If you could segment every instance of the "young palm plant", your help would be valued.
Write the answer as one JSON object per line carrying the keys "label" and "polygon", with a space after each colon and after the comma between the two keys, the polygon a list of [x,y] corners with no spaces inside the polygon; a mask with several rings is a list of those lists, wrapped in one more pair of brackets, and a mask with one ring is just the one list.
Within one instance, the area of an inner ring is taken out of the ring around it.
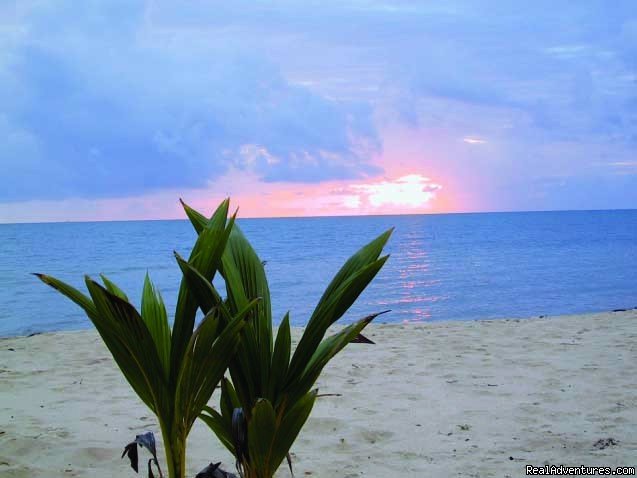
{"label": "young palm plant", "polygon": [[[195,296],[182,280],[171,333],[164,304],[160,295],[147,275],[144,284],[140,314],[129,301],[126,294],[102,274],[103,286],[86,276],[85,281],[90,297],[61,281],[45,274],[35,274],[45,283],[56,289],[81,307],[95,326],[126,379],[140,398],[157,417],[162,432],[169,478],[181,478],[185,477],[186,439],[193,424],[204,408],[223,375],[240,342],[240,333],[259,300],[256,296],[240,304],[242,308],[231,312],[219,302],[207,308],[205,316],[195,329],[195,320],[198,304]],[[175,253],[178,262],[187,272],[195,268],[204,280],[211,281],[220,267],[221,258],[234,224],[235,215],[228,220],[229,200],[222,203],[200,231],[188,262]]]}
{"label": "young palm plant", "polygon": [[[180,262],[187,285],[205,314],[222,304],[226,317],[242,310],[256,298],[262,298],[254,312],[254,319],[247,323],[241,333],[241,343],[229,366],[230,380],[222,380],[219,411],[205,406],[201,417],[234,456],[239,474],[246,478],[271,478],[286,456],[291,469],[289,450],[310,414],[318,392],[312,389],[322,370],[335,355],[352,341],[366,341],[359,334],[378,314],[371,315],[348,326],[324,340],[328,328],[341,318],[386,262],[388,256],[379,257],[391,233],[390,229],[361,249],[348,260],[330,283],[315,309],[293,354],[291,348],[289,312],[282,320],[273,341],[270,295],[263,264],[236,224],[231,233],[222,258],[221,272],[227,291],[227,300],[222,302],[217,291],[209,279],[193,264]],[[208,220],[200,213],[186,206],[186,212],[196,231],[202,235],[208,226]]]}

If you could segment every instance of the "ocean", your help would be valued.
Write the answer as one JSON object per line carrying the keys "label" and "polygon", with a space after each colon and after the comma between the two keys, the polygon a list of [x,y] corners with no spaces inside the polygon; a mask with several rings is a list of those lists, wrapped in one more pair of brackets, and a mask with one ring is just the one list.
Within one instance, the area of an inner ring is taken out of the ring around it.
{"label": "ocean", "polygon": [[[387,264],[342,320],[343,324],[379,310],[392,309],[381,321],[393,323],[523,317],[603,311],[637,307],[637,210],[619,210],[348,217],[245,219],[238,222],[266,265],[276,321],[290,309],[292,325],[304,325],[328,283],[349,255],[391,226],[396,228],[386,250],[391,256]],[[76,223],[0,224],[0,336],[86,328],[92,325],[79,308],[29,274],[36,271],[53,275],[84,290],[83,275],[107,274],[139,305],[144,274],[148,271],[164,297],[170,315],[174,311],[181,274],[171,251],[175,250],[187,257],[196,235],[186,220]]]}

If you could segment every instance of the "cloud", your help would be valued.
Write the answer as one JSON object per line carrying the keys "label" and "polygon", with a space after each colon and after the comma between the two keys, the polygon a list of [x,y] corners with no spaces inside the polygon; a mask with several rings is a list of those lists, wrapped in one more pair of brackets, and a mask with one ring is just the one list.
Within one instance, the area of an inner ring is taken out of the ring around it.
{"label": "cloud", "polygon": [[630,175],[637,176],[637,161],[617,161],[609,163],[613,170],[614,173],[620,175]]}
{"label": "cloud", "polygon": [[463,137],[463,142],[474,145],[484,144],[488,142],[487,141],[483,139],[470,137],[465,137],[464,139]]}
{"label": "cloud", "polygon": [[[367,105],[330,99],[287,81],[278,66],[267,59],[263,52],[249,50],[239,38],[218,46],[209,35],[198,40],[191,30],[169,30],[152,22],[152,12],[141,3],[111,2],[105,4],[64,2],[51,6],[20,9],[0,32],[12,46],[0,56],[0,130],[7,143],[0,151],[4,180],[12,186],[0,190],[0,201],[72,197],[113,197],[169,188],[201,188],[233,165],[249,167],[267,181],[318,181],[327,179],[363,177],[379,170],[367,164],[369,156],[381,146]],[[254,155],[252,164],[245,163],[246,145],[256,145],[277,161],[267,161],[263,155]]]}
{"label": "cloud", "polygon": [[[635,80],[634,34],[637,15],[632,2],[615,2],[616,9],[610,11],[601,3],[581,2],[561,5],[559,16],[544,2],[530,2],[524,5],[514,5],[509,2],[488,2],[490,15],[480,15],[479,10],[486,7],[484,2],[454,2],[458,7],[457,13],[446,18],[440,15],[431,17],[412,41],[431,46],[409,51],[410,61],[398,53],[391,56],[399,73],[387,82],[395,93],[396,110],[404,121],[413,125],[426,126],[444,124],[451,126],[467,120],[463,113],[467,108],[496,110],[523,114],[525,122],[512,125],[520,128],[515,132],[522,140],[534,135],[557,141],[584,139],[592,135],[614,143],[637,144],[634,133],[637,124]],[[490,117],[482,117],[481,124],[494,124]]]}
{"label": "cloud", "polygon": [[[634,160],[637,144],[637,14],[632,0],[612,2],[582,1],[556,5],[548,0],[514,4],[506,0],[429,2],[367,0],[250,2],[242,1],[222,3],[114,0],[110,2],[17,2],[0,5],[0,133],[4,141],[0,156],[4,186],[0,191],[0,202],[42,198],[116,198],[178,190],[205,190],[232,170],[237,180],[249,176],[273,193],[289,184],[310,189],[335,181],[361,185],[423,171],[445,186],[434,199],[440,205],[446,196],[463,197],[460,203],[483,209],[542,209],[570,203],[558,195],[572,194],[572,189],[556,186],[538,200],[537,191],[557,177],[590,189],[581,194],[581,203],[601,204],[596,195],[608,193],[618,207],[637,206],[632,195],[615,193],[635,184],[634,168],[615,164]],[[371,207],[363,190],[347,190],[342,199],[325,198],[363,210]],[[400,154],[387,154],[388,144],[400,142]],[[296,212],[310,212],[315,203],[309,200]],[[601,189],[588,177],[603,177]],[[281,205],[294,196],[281,196]]]}

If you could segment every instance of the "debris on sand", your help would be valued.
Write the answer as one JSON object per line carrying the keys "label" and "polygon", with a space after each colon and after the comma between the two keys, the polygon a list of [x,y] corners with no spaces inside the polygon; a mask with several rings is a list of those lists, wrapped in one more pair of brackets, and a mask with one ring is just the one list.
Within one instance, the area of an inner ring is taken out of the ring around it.
{"label": "debris on sand", "polygon": [[600,439],[596,442],[593,444],[593,448],[600,450],[602,450],[608,447],[618,445],[619,442],[613,438],[606,438],[604,439]]}

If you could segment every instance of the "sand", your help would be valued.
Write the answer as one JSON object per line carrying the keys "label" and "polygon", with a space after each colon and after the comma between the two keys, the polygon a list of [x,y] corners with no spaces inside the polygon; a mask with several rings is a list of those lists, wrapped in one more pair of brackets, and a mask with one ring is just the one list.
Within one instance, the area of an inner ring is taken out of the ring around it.
{"label": "sand", "polygon": [[[367,333],[378,345],[353,344],[332,362],[319,381],[321,393],[343,395],[321,398],[292,450],[296,476],[335,477],[454,477],[525,477],[525,465],[562,464],[576,466],[637,466],[637,311],[623,312],[516,320],[476,321],[372,326]],[[120,456],[123,446],[144,430],[159,432],[153,416],[132,393],[94,330],[0,339],[0,475],[4,477],[87,477],[136,476]],[[196,423],[189,442],[188,468],[190,477],[211,461],[223,461],[226,469],[233,470],[232,459],[203,424]],[[290,472],[282,468],[277,477],[288,477]],[[609,439],[606,448],[597,440]]]}

